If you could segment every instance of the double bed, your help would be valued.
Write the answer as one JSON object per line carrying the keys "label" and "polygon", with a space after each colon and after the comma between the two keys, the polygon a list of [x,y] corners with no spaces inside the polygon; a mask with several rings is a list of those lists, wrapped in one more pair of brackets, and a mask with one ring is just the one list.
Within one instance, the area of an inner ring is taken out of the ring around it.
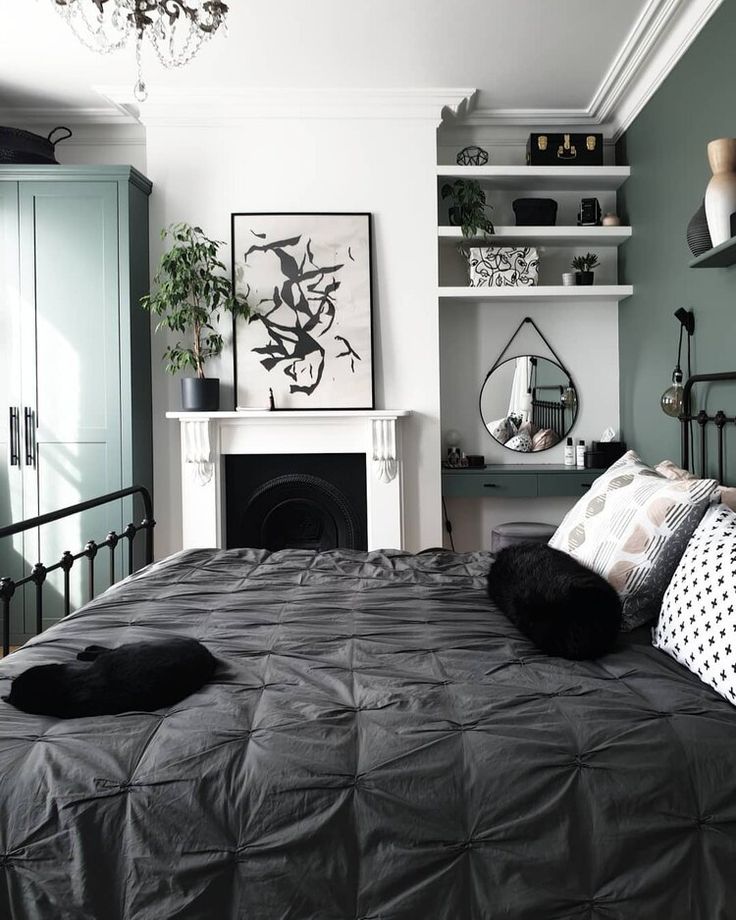
{"label": "double bed", "polygon": [[735,916],[736,814],[736,709],[677,662],[651,647],[648,628],[622,636],[615,653],[593,663],[545,657],[490,605],[484,590],[489,554],[328,551],[198,550],[180,553],[132,575],[0,663],[0,696],[8,693],[9,679],[34,665],[71,659],[84,647],[184,635],[199,638],[219,660],[214,681],[170,710],[63,721],[26,714],[0,702],[0,917],[78,920],[308,920],[563,920],[575,919],[729,920]]}
{"label": "double bed", "polygon": [[[30,715],[0,701],[0,919],[5,920],[477,920],[734,920],[736,916],[736,710],[721,683],[736,658],[729,641],[734,625],[736,514],[715,504],[704,514],[664,595],[654,640],[648,625],[621,635],[614,653],[588,663],[543,655],[491,604],[485,590],[491,554],[231,549],[185,551],[151,564],[153,513],[145,491],[136,486],[123,494],[143,493],[145,518],[125,531],[131,568],[135,530],[145,530],[148,564],[0,661],[0,697],[8,693],[11,679],[34,665],[72,660],[83,647],[187,636],[200,639],[219,661],[213,681],[170,709],[66,720]],[[736,379],[735,373],[692,377],[685,386],[682,466],[696,453],[704,476],[706,424],[716,428],[719,482],[723,482],[728,416],[690,412],[691,385]],[[586,522],[630,487],[637,496],[645,487],[612,467],[608,498],[592,489],[582,511]],[[99,546],[115,553],[116,535],[76,555],[92,569]],[[0,584],[6,646],[12,580]],[[680,650],[680,635],[702,626],[704,634]],[[2,531],[58,520],[63,511]],[[661,474],[646,467],[638,472],[650,483]],[[666,478],[689,476],[670,463]]]}

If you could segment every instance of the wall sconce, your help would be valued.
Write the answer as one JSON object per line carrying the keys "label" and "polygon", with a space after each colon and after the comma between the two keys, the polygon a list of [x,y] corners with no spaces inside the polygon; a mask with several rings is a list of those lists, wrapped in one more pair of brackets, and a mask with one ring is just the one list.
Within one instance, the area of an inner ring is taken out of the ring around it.
{"label": "wall sconce", "polygon": [[672,384],[662,395],[660,401],[661,408],[666,415],[677,418],[682,414],[683,406],[683,373],[680,366],[682,349],[683,331],[687,331],[687,362],[688,378],[691,373],[691,338],[694,333],[694,312],[680,307],[674,314],[680,324],[678,348],[675,368],[672,375]]}

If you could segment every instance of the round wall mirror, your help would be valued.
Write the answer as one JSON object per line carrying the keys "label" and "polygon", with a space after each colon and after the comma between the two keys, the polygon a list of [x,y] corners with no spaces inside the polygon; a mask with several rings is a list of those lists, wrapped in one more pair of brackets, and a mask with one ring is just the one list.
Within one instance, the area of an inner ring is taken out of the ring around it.
{"label": "round wall mirror", "polygon": [[555,360],[534,355],[523,355],[500,362],[487,376],[480,392],[480,411],[485,428],[498,443],[511,450],[528,453],[544,451],[560,443],[568,434],[574,425],[578,409],[578,396],[573,382],[567,373]]}

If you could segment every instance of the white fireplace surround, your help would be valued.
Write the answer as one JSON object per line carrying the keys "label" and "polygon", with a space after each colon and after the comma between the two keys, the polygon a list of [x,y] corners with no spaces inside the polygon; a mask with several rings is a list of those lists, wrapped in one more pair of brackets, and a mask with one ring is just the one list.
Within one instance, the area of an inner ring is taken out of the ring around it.
{"label": "white fireplace surround", "polygon": [[225,545],[225,504],[224,455],[243,455],[342,453],[364,453],[366,457],[367,538],[369,550],[385,548],[404,549],[404,507],[402,481],[401,420],[412,413],[406,410],[298,411],[241,410],[229,412],[168,412],[166,418],[179,420],[181,437],[182,545],[184,549]]}

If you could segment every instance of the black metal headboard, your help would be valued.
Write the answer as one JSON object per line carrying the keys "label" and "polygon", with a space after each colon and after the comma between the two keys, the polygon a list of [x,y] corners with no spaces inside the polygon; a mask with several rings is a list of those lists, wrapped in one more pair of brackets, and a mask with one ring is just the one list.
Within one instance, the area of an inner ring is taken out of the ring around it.
{"label": "black metal headboard", "polygon": [[699,471],[701,477],[707,476],[707,427],[710,423],[716,427],[717,471],[718,481],[723,484],[725,480],[725,429],[728,424],[736,424],[736,417],[727,415],[723,410],[719,410],[710,416],[704,408],[694,414],[691,407],[692,387],[698,383],[710,383],[736,381],[736,371],[718,373],[693,375],[685,382],[683,390],[683,412],[679,418],[681,425],[681,464],[684,468],[695,472],[695,452],[693,422],[698,426],[698,452],[700,456]]}
{"label": "black metal headboard", "polygon": [[[551,429],[561,438],[565,435],[568,428],[565,417],[566,408],[562,401],[562,395],[565,389],[561,386],[535,386],[532,391],[532,423],[539,429]],[[544,399],[539,395],[542,390],[553,390],[558,394],[556,399]]]}

